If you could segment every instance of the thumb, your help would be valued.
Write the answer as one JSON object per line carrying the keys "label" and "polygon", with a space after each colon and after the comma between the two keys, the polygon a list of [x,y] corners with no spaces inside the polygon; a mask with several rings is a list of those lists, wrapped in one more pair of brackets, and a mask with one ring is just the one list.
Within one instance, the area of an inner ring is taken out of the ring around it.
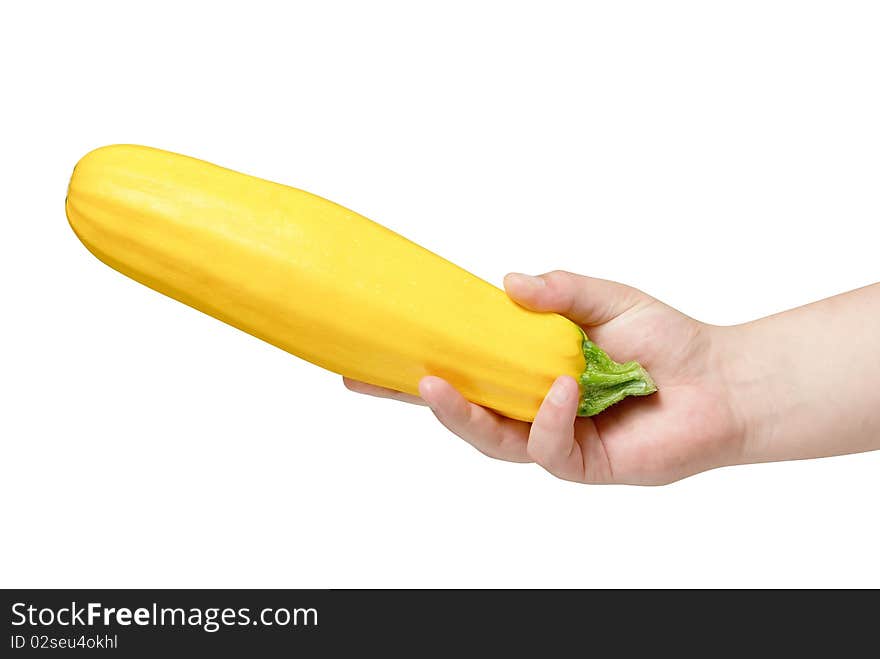
{"label": "thumb", "polygon": [[554,271],[537,277],[518,273],[509,273],[503,281],[508,296],[522,306],[534,311],[559,313],[584,326],[602,325],[625,312],[649,297],[637,289],[612,281],[578,275],[563,271]]}

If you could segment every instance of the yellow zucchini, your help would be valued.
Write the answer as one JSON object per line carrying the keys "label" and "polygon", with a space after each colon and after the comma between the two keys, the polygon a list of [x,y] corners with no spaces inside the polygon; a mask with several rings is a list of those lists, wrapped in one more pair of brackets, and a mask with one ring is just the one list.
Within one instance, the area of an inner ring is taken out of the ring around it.
{"label": "yellow zucchini", "polygon": [[359,380],[415,394],[419,379],[427,374],[441,376],[458,388],[466,398],[515,419],[532,420],[553,378],[565,373],[581,381],[581,414],[594,414],[627,395],[652,393],[654,386],[646,372],[635,363],[615,364],[588,340],[578,326],[559,315],[534,313],[517,306],[501,290],[393,232],[341,206],[301,190],[246,175],[192,158],[142,146],[118,145],[92,150],[75,167],[68,190],[66,212],[73,230],[89,250],[102,261],[135,280],[322,367]]}

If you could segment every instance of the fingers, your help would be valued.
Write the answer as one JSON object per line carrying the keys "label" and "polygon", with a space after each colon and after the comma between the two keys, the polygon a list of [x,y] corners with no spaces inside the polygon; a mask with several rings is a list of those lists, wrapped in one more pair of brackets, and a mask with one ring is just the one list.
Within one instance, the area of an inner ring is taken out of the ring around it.
{"label": "fingers", "polygon": [[505,277],[504,286],[509,296],[520,305],[535,311],[559,313],[584,326],[598,325],[609,321],[630,309],[639,302],[649,298],[639,290],[616,282],[583,276],[563,271],[554,271],[536,277],[513,272]]}
{"label": "fingers", "polygon": [[552,474],[563,479],[581,482],[585,480],[586,468],[581,446],[575,439],[574,424],[577,413],[579,393],[577,382],[571,376],[560,376],[554,383],[545,398],[532,425],[527,447],[528,456]]}
{"label": "fingers", "polygon": [[417,396],[375,385],[343,377],[343,384],[350,390],[359,393],[383,398],[387,398],[418,405],[426,405],[425,401]]}
{"label": "fingers", "polygon": [[586,446],[597,448],[587,455],[583,444],[576,439],[575,428],[579,391],[576,381],[569,376],[559,376],[546,396],[532,424],[510,419],[468,401],[449,383],[439,377],[429,376],[422,379],[419,384],[420,397],[350,379],[344,378],[345,386],[355,392],[430,406],[434,414],[445,427],[489,457],[514,462],[536,462],[552,474],[563,479],[589,483],[612,482],[609,474],[597,473],[607,466],[607,456],[598,455],[603,451],[600,442],[588,442]]}
{"label": "fingers", "polygon": [[508,419],[482,407],[469,402],[456,391],[451,385],[441,378],[429,376],[422,379],[419,384],[419,393],[430,407],[440,422],[452,432],[472,445],[484,454],[494,458],[515,462],[531,462],[526,450],[529,424],[522,422]]}
{"label": "fingers", "polygon": [[532,462],[526,452],[526,442],[528,435],[528,424],[505,418],[491,411],[467,401],[449,384],[440,378],[430,376],[422,379],[419,385],[421,397],[343,377],[344,386],[354,392],[421,405],[430,405],[437,419],[451,431],[490,457],[516,462]]}

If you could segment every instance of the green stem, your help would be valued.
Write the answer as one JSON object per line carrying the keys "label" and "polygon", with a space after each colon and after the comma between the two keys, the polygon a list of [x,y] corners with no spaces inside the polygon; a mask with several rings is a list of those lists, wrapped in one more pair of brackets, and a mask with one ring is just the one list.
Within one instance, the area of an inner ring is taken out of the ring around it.
{"label": "green stem", "polygon": [[581,393],[578,416],[593,416],[628,396],[642,396],[656,392],[657,388],[651,377],[641,365],[633,361],[621,364],[614,361],[600,348],[584,335],[583,344],[583,352],[586,363],[585,369],[579,378]]}

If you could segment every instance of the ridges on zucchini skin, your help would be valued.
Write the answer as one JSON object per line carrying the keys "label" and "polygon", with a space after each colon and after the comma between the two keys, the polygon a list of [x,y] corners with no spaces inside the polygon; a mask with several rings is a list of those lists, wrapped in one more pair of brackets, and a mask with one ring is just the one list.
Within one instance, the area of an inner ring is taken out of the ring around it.
{"label": "ridges on zucchini skin", "polygon": [[559,374],[578,378],[582,391],[582,413],[590,414],[628,394],[649,393],[644,373],[616,364],[592,344],[588,353],[581,328],[559,315],[533,313],[514,304],[501,290],[397,234],[341,206],[301,190],[242,174],[196,159],[142,146],[116,145],[91,151],[74,167],[65,208],[73,230],[93,255],[127,276],[315,364],[349,377],[415,394],[420,378],[431,373],[445,378],[469,399],[513,418],[532,421],[548,387]]}

